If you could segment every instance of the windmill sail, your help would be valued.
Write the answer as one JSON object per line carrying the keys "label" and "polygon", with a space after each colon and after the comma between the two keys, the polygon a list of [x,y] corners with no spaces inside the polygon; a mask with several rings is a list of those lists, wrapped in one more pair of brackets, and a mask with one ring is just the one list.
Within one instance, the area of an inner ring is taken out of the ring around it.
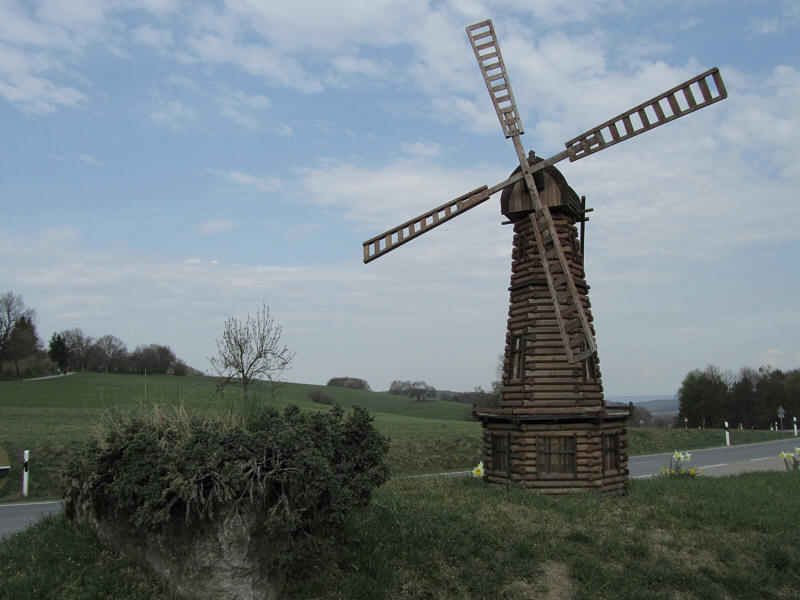
{"label": "windmill sail", "polygon": [[718,68],[713,68],[665,92],[564,143],[571,162],[594,153],[720,101],[728,96]]}
{"label": "windmill sail", "polygon": [[453,218],[480,204],[489,198],[492,192],[485,185],[439,206],[381,234],[363,242],[364,263],[367,263],[398,247]]}
{"label": "windmill sail", "polygon": [[486,201],[494,193],[524,178],[531,199],[533,212],[530,217],[566,355],[571,363],[586,360],[597,350],[594,336],[548,207],[542,204],[533,177],[533,173],[568,158],[575,161],[726,98],[727,92],[718,69],[713,68],[669,90],[566,142],[566,149],[544,160],[529,164],[520,137],[524,130],[491,19],[465,27],[467,34],[505,137],[512,139],[522,171],[491,187],[482,186],[363,242],[363,261],[367,263]]}
{"label": "windmill sail", "polygon": [[[524,131],[491,20],[487,20],[465,27],[468,37],[505,136],[512,139],[528,191],[532,200],[534,212],[531,216],[535,236],[565,351],[570,362],[575,362],[589,358],[596,349],[596,343],[570,268],[548,208],[542,204],[520,137]],[[583,350],[579,352],[572,350],[576,345]],[[571,336],[570,331],[577,331],[577,336]],[[569,322],[565,322],[564,315],[569,315]]]}
{"label": "windmill sail", "polygon": [[524,133],[523,127],[519,115],[491,20],[487,20],[467,27],[466,31],[501,125],[506,138]]}

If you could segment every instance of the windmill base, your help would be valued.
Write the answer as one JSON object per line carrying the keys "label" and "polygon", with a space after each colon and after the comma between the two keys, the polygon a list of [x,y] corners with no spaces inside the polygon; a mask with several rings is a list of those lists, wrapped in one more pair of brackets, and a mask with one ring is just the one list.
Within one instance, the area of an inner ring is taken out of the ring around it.
{"label": "windmill base", "polygon": [[482,421],[484,468],[486,481],[497,483],[511,483],[547,494],[582,493],[591,492],[615,494],[626,494],[629,473],[625,420],[630,414],[630,405],[607,405],[603,411],[590,415],[583,411],[555,416],[513,415],[503,408],[473,408],[473,415]]}

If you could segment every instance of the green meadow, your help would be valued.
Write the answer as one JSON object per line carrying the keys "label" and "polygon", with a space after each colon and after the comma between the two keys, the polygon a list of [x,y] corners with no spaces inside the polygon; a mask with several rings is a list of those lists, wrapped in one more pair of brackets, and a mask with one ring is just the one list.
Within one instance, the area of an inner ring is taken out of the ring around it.
{"label": "green meadow", "polygon": [[[328,410],[328,406],[312,403],[309,393],[322,389],[344,408],[359,404],[369,409],[379,430],[391,438],[389,459],[393,478],[375,492],[371,504],[352,513],[346,527],[343,546],[300,580],[289,581],[286,598],[357,599],[629,599],[797,598],[800,587],[800,512],[796,510],[800,481],[796,473],[755,473],[725,478],[633,480],[625,497],[544,497],[516,487],[493,485],[471,478],[409,478],[404,475],[467,469],[479,461],[480,424],[469,420],[470,406],[452,402],[420,402],[384,393],[287,383],[274,394],[267,386],[256,386],[248,403],[270,403],[278,409],[293,403],[305,410]],[[57,379],[0,382],[0,443],[12,458],[12,475],[0,495],[2,502],[20,499],[20,457],[24,448],[31,451],[30,497],[59,497],[59,473],[69,452],[89,437],[106,411],[113,407],[134,408],[142,404],[181,404],[190,412],[220,414],[244,408],[240,389],[233,386],[218,394],[211,378],[83,373]],[[177,597],[131,557],[118,556],[99,543],[87,528],[58,517],[48,518],[0,543],[0,561],[6,575],[0,587],[0,600],[61,598],[172,599]],[[631,455],[693,449],[721,445],[722,431],[630,428]],[[734,444],[774,439],[772,432],[733,432]]]}
{"label": "green meadow", "polygon": [[[20,460],[23,450],[30,450],[30,496],[36,498],[60,496],[59,473],[70,450],[88,438],[105,412],[114,407],[133,408],[142,404],[183,405],[189,413],[220,414],[243,408],[241,389],[233,385],[218,393],[212,378],[199,376],[177,377],[83,373],[36,381],[0,381],[0,444],[10,455],[12,469],[9,480],[0,493],[0,499],[10,500],[19,497],[21,490]],[[309,395],[316,390],[323,390],[345,409],[357,404],[366,407],[374,417],[377,428],[391,439],[390,464],[394,475],[415,474],[467,468],[479,461],[480,425],[469,420],[470,406],[463,404],[443,401],[421,402],[395,395],[343,388],[287,383],[274,390],[260,383],[251,387],[249,403],[266,403],[281,409],[292,403],[304,410],[329,410],[329,406],[312,402]]]}
{"label": "green meadow", "polygon": [[[796,508],[800,481],[796,473],[772,472],[721,478],[662,478],[634,481],[627,496],[602,497],[594,495],[559,497],[536,495],[520,488],[489,484],[472,478],[395,478],[376,491],[371,504],[352,513],[345,527],[343,544],[318,567],[288,582],[287,599],[516,600],[658,600],[797,599],[800,586],[800,515]],[[176,600],[176,596],[131,557],[118,556],[97,542],[87,527],[54,516],[0,543],[0,562],[4,569],[0,600],[113,598],[117,600]]]}
{"label": "green meadow", "polygon": [[[232,385],[219,393],[211,377],[195,376],[180,377],[164,375],[156,376],[122,375],[82,372],[70,376],[34,381],[0,381],[0,444],[11,457],[11,474],[6,484],[0,491],[0,500],[8,501],[21,497],[21,458],[23,450],[30,450],[30,498],[54,498],[60,495],[59,475],[69,451],[90,437],[105,412],[114,407],[133,408],[142,404],[183,405],[189,413],[220,414],[243,408],[241,389]],[[269,403],[279,409],[293,403],[304,410],[329,410],[328,406],[311,402],[310,393],[322,390],[344,409],[360,404],[369,410],[379,431],[390,438],[389,462],[393,477],[469,469],[480,461],[480,424],[470,419],[470,405],[447,401],[418,402],[410,398],[386,393],[287,382],[274,389],[257,382],[251,389],[249,403]],[[720,430],[645,429],[629,428],[629,448],[632,455],[688,450],[721,445],[724,435]],[[766,431],[733,432],[732,443],[748,443],[775,438],[776,434]]]}

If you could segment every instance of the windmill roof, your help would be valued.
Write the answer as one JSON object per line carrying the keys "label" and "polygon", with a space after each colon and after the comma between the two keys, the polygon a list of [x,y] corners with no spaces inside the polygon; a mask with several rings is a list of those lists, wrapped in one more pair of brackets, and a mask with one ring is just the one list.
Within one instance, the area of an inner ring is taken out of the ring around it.
{"label": "windmill roof", "polygon": [[[551,207],[551,210],[560,208],[572,212],[577,220],[582,217],[580,197],[568,183],[563,175],[555,166],[551,165],[537,172],[533,175],[536,186],[538,191],[543,191],[545,187],[545,182],[544,173],[546,172],[559,188],[561,194],[562,202],[561,207]],[[524,180],[504,189],[501,194],[501,206],[507,207],[513,188],[518,185],[524,185]],[[532,150],[528,156],[528,161],[530,165],[543,161],[544,159],[535,155]],[[518,166],[512,173],[512,175],[519,173],[522,167]]]}

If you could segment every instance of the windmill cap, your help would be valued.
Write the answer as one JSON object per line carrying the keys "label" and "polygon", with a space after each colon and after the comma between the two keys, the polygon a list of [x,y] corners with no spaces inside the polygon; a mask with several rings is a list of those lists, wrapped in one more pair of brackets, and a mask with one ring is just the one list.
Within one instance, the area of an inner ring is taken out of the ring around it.
{"label": "windmill cap", "polygon": [[[556,167],[551,165],[533,174],[534,181],[543,203],[553,210],[561,210],[568,213],[577,220],[582,217],[581,201],[579,196],[568,184],[564,176]],[[513,219],[528,215],[533,209],[532,202],[523,179],[510,186],[505,188],[501,194],[501,212],[509,218]],[[528,156],[528,163],[532,165],[543,160],[531,151]],[[513,171],[512,175],[518,174],[521,170],[520,165]],[[547,188],[552,186],[552,190]]]}

